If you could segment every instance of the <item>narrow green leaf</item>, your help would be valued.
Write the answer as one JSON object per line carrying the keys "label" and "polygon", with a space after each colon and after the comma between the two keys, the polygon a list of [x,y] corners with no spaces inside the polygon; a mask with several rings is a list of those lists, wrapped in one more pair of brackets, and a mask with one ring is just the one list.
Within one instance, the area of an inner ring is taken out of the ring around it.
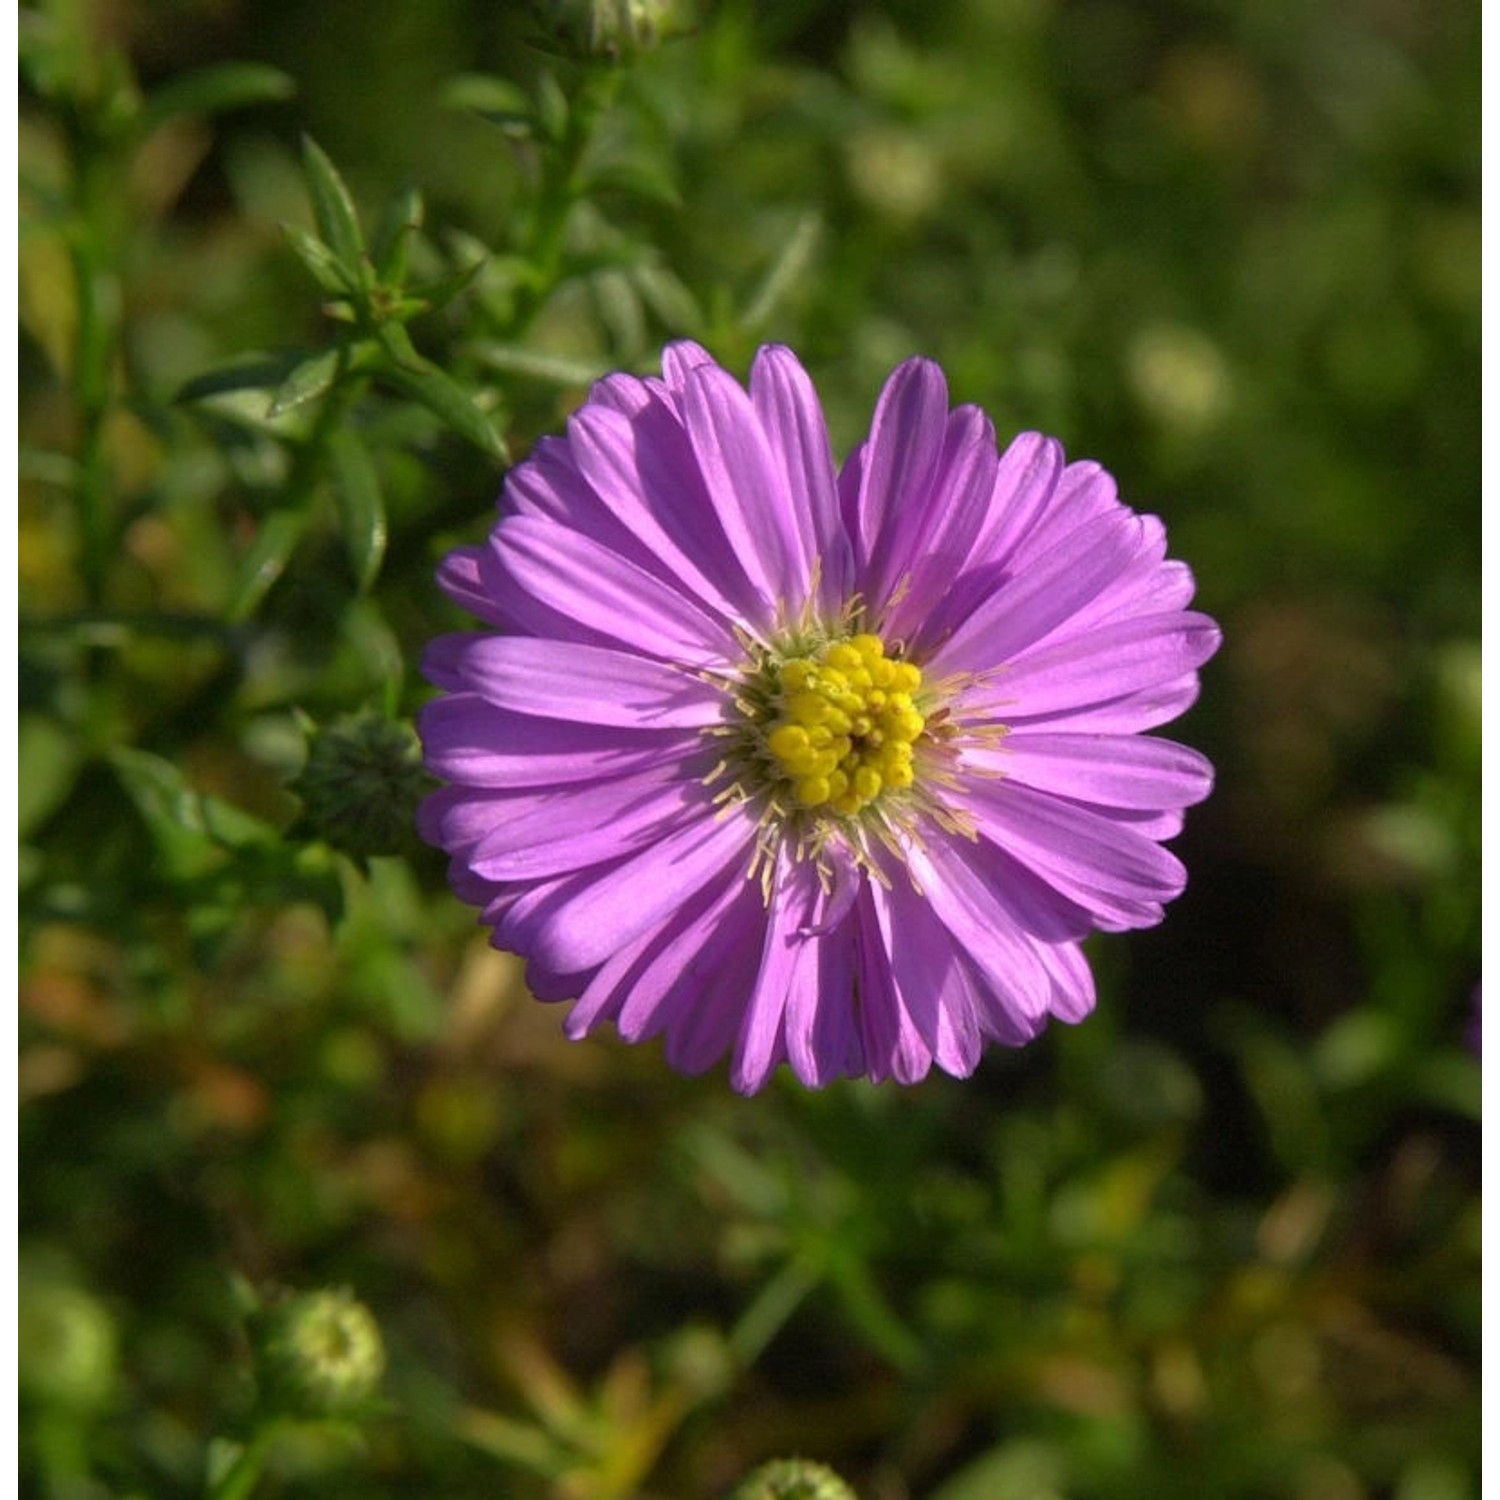
{"label": "narrow green leaf", "polygon": [[207,116],[238,108],[291,98],[297,89],[294,80],[284,72],[268,65],[251,63],[229,63],[200,69],[173,79],[147,98],[139,122],[141,134],[148,134],[170,120],[187,116]]}
{"label": "narrow green leaf", "polygon": [[693,335],[701,331],[704,325],[703,313],[691,291],[681,279],[667,267],[655,261],[643,261],[630,269],[629,274],[648,307],[672,332]]}
{"label": "narrow green leaf", "polygon": [[385,322],[375,330],[378,344],[384,351],[391,363],[397,366],[419,371],[428,367],[428,363],[415,347],[407,330],[398,322]]}
{"label": "narrow green leaf", "polygon": [[436,282],[411,289],[433,309],[440,309],[456,299],[469,287],[489,263],[487,257],[481,256],[459,266]]}
{"label": "narrow green leaf", "polygon": [[175,399],[177,403],[190,403],[228,394],[246,391],[273,390],[281,385],[300,361],[297,355],[270,355],[252,354],[241,358],[232,363],[193,377],[178,390]]}
{"label": "narrow green leaf", "polygon": [[146,825],[169,873],[177,878],[199,875],[216,863],[226,849],[276,843],[277,832],[268,824],[228,802],[199,792],[189,783],[180,768],[162,757],[131,747],[118,747],[110,752],[110,763]]}
{"label": "narrow green leaf", "polygon": [[340,346],[335,346],[298,363],[277,390],[269,406],[268,415],[273,418],[293,409],[323,394],[333,386],[346,363],[346,351]]}
{"label": "narrow green leaf", "polygon": [[226,613],[230,623],[241,623],[251,615],[280,576],[306,529],[310,518],[307,510],[277,510],[265,517],[255,541],[241,564],[238,578]]}
{"label": "narrow green leaf", "polygon": [[329,453],[332,465],[336,500],[348,559],[360,592],[367,591],[378,575],[387,542],[387,523],[376,469],[363,439],[349,428],[340,428],[329,438]]}
{"label": "narrow green leaf", "polygon": [[516,84],[491,75],[465,74],[452,78],[442,91],[439,101],[447,108],[474,112],[514,133],[528,132],[534,121],[533,104],[524,90]]}
{"label": "narrow green leaf", "polygon": [[303,136],[304,170],[319,232],[341,262],[356,267],[364,251],[364,243],[352,197],[333,163],[309,136]]}
{"label": "narrow green leaf", "polygon": [[201,873],[217,861],[220,851],[209,836],[198,799],[177,767],[160,757],[133,748],[120,747],[110,752],[110,762],[135,809],[145,824],[166,873],[173,877],[185,877]]}
{"label": "narrow green leaf", "polygon": [[421,228],[424,217],[424,201],[418,189],[408,187],[395,194],[386,204],[377,227],[374,240],[373,259],[380,281],[388,286],[399,287],[405,282],[410,236]]}
{"label": "narrow green leaf", "polygon": [[488,455],[502,463],[509,463],[508,451],[501,437],[465,391],[435,367],[414,368],[407,364],[394,364],[383,372],[383,376],[405,393],[425,406],[453,429]]}
{"label": "narrow green leaf", "polygon": [[681,206],[682,199],[677,187],[666,170],[656,163],[643,159],[635,158],[606,162],[588,173],[586,192],[617,191],[639,199],[675,208]]}
{"label": "narrow green leaf", "polygon": [[822,224],[819,214],[812,209],[801,215],[777,257],[768,270],[743,316],[742,323],[746,330],[758,329],[768,321],[795,283],[801,279],[809,266],[821,235]]}
{"label": "narrow green leaf", "polygon": [[601,363],[583,361],[521,346],[485,340],[465,347],[490,369],[559,387],[587,387],[608,372],[608,367]]}
{"label": "narrow green leaf", "polygon": [[337,295],[350,296],[359,291],[360,283],[357,268],[346,264],[322,239],[299,226],[283,223],[282,228],[294,250],[324,290]]}
{"label": "narrow green leaf", "polygon": [[549,72],[543,72],[538,79],[535,118],[544,136],[554,144],[561,144],[566,137],[569,123],[570,107],[567,94],[554,76]]}

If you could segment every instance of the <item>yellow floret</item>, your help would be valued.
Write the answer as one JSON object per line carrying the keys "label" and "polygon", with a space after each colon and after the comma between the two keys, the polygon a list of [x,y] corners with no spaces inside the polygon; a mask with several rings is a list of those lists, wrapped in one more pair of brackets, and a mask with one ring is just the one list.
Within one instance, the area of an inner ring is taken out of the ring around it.
{"label": "yellow floret", "polygon": [[912,698],[922,685],[922,673],[915,664],[886,656],[884,643],[873,633],[862,633],[826,644],[817,652],[783,662],[775,677],[770,719],[764,728],[764,747],[796,803],[803,807],[824,809],[840,816],[854,816],[892,790],[914,784],[914,744],[924,732],[926,720]]}

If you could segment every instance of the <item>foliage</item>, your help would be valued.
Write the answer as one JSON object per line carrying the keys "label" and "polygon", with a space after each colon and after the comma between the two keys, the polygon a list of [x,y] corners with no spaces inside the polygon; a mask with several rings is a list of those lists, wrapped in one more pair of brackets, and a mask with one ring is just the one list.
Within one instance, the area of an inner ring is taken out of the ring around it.
{"label": "foliage", "polygon": [[[1478,1481],[1478,1063],[1465,1042],[1478,994],[1478,7],[1031,0],[843,7],[725,0],[686,28],[609,6],[626,39],[588,54],[578,13],[447,1],[118,7],[50,0],[21,12],[21,1235],[21,1482],[37,1495],[721,1496],[780,1453],[824,1459],[869,1500],[1175,1496],[1461,1499]],[[423,641],[458,623],[430,582],[439,555],[484,533],[506,462],[559,423],[599,372],[650,367],[664,339],[689,334],[740,370],[763,339],[793,343],[827,395],[841,452],[895,360],[924,351],[1003,428],[1042,427],[1112,468],[1133,505],[1163,514],[1228,642],[1184,735],[1213,754],[1221,786],[1179,843],[1193,882],[1162,930],[1099,945],[1100,1013],[960,1082],[732,1098],[721,1078],[676,1079],[652,1050],[570,1043],[446,891],[438,858],[391,835],[420,786],[403,751]],[[279,1404],[262,1327],[293,1289],[378,1324],[387,1370],[374,1397],[321,1415]]]}

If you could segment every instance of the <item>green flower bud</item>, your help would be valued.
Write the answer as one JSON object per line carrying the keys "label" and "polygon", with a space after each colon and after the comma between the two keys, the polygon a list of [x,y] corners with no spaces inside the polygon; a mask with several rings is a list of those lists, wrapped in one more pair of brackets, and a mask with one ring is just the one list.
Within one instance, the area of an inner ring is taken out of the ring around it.
{"label": "green flower bud", "polygon": [[306,765],[290,787],[304,801],[306,826],[332,846],[358,858],[401,852],[412,840],[416,805],[429,787],[418,740],[410,726],[368,712],[313,729]]}
{"label": "green flower bud", "polygon": [[824,1465],[804,1459],[783,1459],[770,1462],[753,1472],[734,1493],[733,1500],[857,1500],[855,1493],[833,1470]]}
{"label": "green flower bud", "polygon": [[353,1415],[371,1399],[384,1372],[385,1356],[379,1328],[370,1312],[345,1289],[291,1295],[270,1304],[260,1316],[257,1343],[264,1401],[270,1409],[285,1415],[313,1418]]}
{"label": "green flower bud", "polygon": [[583,58],[626,61],[657,46],[661,40],[684,29],[672,0],[537,0],[534,7],[549,36],[571,54]]}

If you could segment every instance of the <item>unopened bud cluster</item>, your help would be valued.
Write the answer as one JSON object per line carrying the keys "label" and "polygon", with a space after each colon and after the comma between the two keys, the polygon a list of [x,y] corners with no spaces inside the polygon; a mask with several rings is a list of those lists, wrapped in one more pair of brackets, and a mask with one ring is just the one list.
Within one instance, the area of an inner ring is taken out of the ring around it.
{"label": "unopened bud cluster", "polygon": [[345,718],[314,731],[304,769],[290,785],[303,800],[309,828],[334,847],[358,858],[398,853],[409,843],[416,805],[428,787],[419,741],[408,725],[372,713]]}
{"label": "unopened bud cluster", "polygon": [[535,9],[554,40],[580,57],[626,61],[657,46],[661,40],[679,29],[673,0],[538,0]]}

